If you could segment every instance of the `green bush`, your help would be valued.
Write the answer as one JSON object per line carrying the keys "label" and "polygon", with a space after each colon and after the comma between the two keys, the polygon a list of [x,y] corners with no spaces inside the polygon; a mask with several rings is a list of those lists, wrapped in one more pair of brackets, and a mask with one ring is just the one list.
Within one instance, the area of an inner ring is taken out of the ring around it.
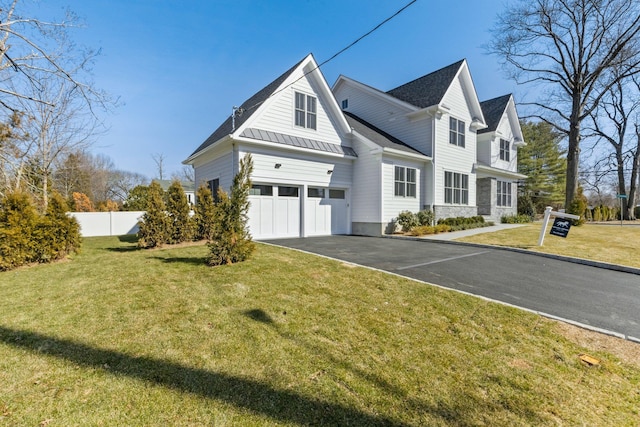
{"label": "green bush", "polygon": [[517,215],[505,215],[501,217],[501,223],[506,224],[521,224],[528,223],[532,222],[533,218],[531,216],[524,214],[519,214]]}
{"label": "green bush", "polygon": [[39,215],[33,206],[33,202],[27,194],[21,193],[12,193],[5,196],[0,202],[0,271],[12,269],[32,262],[48,262],[61,259],[78,250],[81,243],[79,225],[74,218],[67,216],[67,206],[62,197],[56,193],[52,195],[45,215]]}
{"label": "green bush", "polygon": [[594,221],[598,222],[602,221],[602,214],[600,206],[596,206],[593,210],[592,216],[593,220]]}
{"label": "green bush", "polygon": [[634,211],[634,215],[636,219],[640,219],[640,206],[636,207],[635,207]]}
{"label": "green bush", "polygon": [[419,226],[432,226],[435,220],[435,215],[433,211],[426,209],[425,209],[418,212],[417,211],[416,218]]}
{"label": "green bush", "polygon": [[413,213],[409,211],[401,211],[398,215],[396,222],[400,225],[403,232],[408,232],[415,227],[419,225],[418,216]]}
{"label": "green bush", "polygon": [[253,170],[252,156],[248,154],[240,162],[240,168],[233,181],[230,197],[223,189],[218,189],[218,201],[215,205],[211,240],[208,245],[210,251],[207,263],[212,266],[217,265],[229,264],[244,261],[255,251],[255,245],[248,231],[247,216],[249,205],[248,197],[251,186],[250,176]]}
{"label": "green bush", "polygon": [[536,214],[535,204],[532,199],[530,195],[522,195],[518,196],[518,204],[517,209],[518,215],[525,215],[530,217],[532,221]]}
{"label": "green bush", "polygon": [[5,196],[0,203],[0,270],[8,270],[35,261],[35,243],[33,240],[34,231],[38,221],[38,216],[34,208],[30,197],[25,193],[12,193]]}
{"label": "green bush", "polygon": [[148,203],[147,210],[143,216],[139,224],[138,239],[138,246],[142,248],[150,248],[159,247],[168,242],[168,235],[169,225],[165,204],[163,200],[163,191],[159,183],[154,181],[149,187],[148,192]]}
{"label": "green bush", "polygon": [[192,218],[190,216],[190,207],[182,186],[178,180],[174,180],[168,189],[166,206],[168,219],[168,228],[167,233],[168,243],[173,244],[181,243],[192,239],[194,234],[194,227]]}
{"label": "green bush", "polygon": [[46,213],[37,224],[34,231],[35,251],[36,262],[49,262],[65,258],[68,255],[79,250],[81,242],[80,233],[80,227],[76,219],[66,214],[69,209],[63,197],[57,193],[53,193],[49,200]]}
{"label": "green bush", "polygon": [[436,234],[448,232],[452,229],[448,225],[444,224],[440,224],[434,226],[424,225],[418,226],[413,228],[409,233],[410,235],[415,236],[419,236]]}
{"label": "green bush", "polygon": [[210,188],[207,185],[203,184],[197,189],[195,212],[194,218],[195,224],[195,240],[211,240],[213,233],[215,210],[213,198]]}

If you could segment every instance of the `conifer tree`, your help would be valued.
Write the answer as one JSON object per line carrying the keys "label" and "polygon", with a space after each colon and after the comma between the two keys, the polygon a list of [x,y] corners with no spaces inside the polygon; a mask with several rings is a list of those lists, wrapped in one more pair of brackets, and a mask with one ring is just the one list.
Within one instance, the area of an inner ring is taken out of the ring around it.
{"label": "conifer tree", "polygon": [[168,239],[168,218],[166,212],[166,207],[163,198],[163,191],[159,183],[153,181],[149,187],[148,194],[148,208],[143,217],[139,225],[138,238],[139,236],[138,247],[147,248],[159,247],[166,243]]}
{"label": "conifer tree", "polygon": [[250,176],[253,170],[253,164],[251,155],[247,155],[240,162],[239,171],[234,178],[230,196],[222,189],[218,189],[218,201],[215,206],[214,225],[212,236],[209,244],[210,254],[208,260],[208,265],[215,265],[230,264],[246,260],[255,250],[255,245],[248,230],[248,216],[249,202],[248,198],[251,185]]}
{"label": "conifer tree", "polygon": [[181,243],[191,239],[193,236],[193,229],[192,220],[189,214],[190,210],[187,198],[182,186],[178,180],[174,180],[168,189],[167,194],[167,202],[166,206],[168,219],[168,243],[173,244]]}
{"label": "conifer tree", "polygon": [[522,122],[521,126],[526,146],[518,149],[518,172],[527,176],[524,185],[521,189],[521,195],[530,197],[534,204],[538,213],[542,213],[547,205],[557,207],[564,205],[564,197],[566,170],[566,161],[563,150],[559,146],[562,136],[550,124],[543,122]]}
{"label": "conifer tree", "polygon": [[196,230],[195,237],[196,240],[211,240],[213,233],[215,210],[213,198],[210,188],[203,183],[197,190],[196,199],[195,213],[194,217]]}

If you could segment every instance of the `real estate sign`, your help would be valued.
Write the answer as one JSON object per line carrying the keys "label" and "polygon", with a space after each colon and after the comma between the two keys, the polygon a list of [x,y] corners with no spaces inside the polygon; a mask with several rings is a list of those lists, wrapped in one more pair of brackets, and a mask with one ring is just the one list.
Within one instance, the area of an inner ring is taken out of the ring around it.
{"label": "real estate sign", "polygon": [[553,235],[565,238],[567,237],[571,224],[570,220],[563,218],[555,218],[551,229],[550,234]]}

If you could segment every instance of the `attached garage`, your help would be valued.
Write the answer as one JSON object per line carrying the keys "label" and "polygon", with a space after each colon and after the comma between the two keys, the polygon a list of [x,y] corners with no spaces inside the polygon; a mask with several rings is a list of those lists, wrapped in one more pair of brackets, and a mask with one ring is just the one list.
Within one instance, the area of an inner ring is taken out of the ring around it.
{"label": "attached garage", "polygon": [[249,197],[250,204],[249,213],[249,228],[254,239],[262,239],[341,234],[349,234],[349,218],[347,196],[347,190],[329,188],[267,184],[254,184]]}

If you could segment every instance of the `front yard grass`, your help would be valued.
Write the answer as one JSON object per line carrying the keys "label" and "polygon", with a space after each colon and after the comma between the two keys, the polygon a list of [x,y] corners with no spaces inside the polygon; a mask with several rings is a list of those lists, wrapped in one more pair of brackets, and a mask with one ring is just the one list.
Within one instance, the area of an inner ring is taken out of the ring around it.
{"label": "front yard grass", "polygon": [[[87,238],[82,252],[73,261],[0,272],[0,425],[15,426],[281,425],[436,426],[598,425],[637,426],[640,420],[640,346],[628,342],[632,357],[617,356],[599,341],[566,333],[569,327],[519,310],[398,277],[286,249],[261,244],[252,260],[236,265],[211,268],[203,264],[208,250],[203,245],[147,251],[138,250],[129,238]],[[599,366],[587,366],[578,357],[585,352],[601,361]]]}
{"label": "front yard grass", "polygon": [[537,246],[541,226],[539,222],[525,225],[521,227],[476,235],[458,239],[458,241],[513,247],[534,251],[587,259],[640,268],[640,222],[636,225],[607,225],[587,224],[577,227],[571,227],[567,238],[563,238],[549,235],[552,221],[550,221],[542,247]]}

